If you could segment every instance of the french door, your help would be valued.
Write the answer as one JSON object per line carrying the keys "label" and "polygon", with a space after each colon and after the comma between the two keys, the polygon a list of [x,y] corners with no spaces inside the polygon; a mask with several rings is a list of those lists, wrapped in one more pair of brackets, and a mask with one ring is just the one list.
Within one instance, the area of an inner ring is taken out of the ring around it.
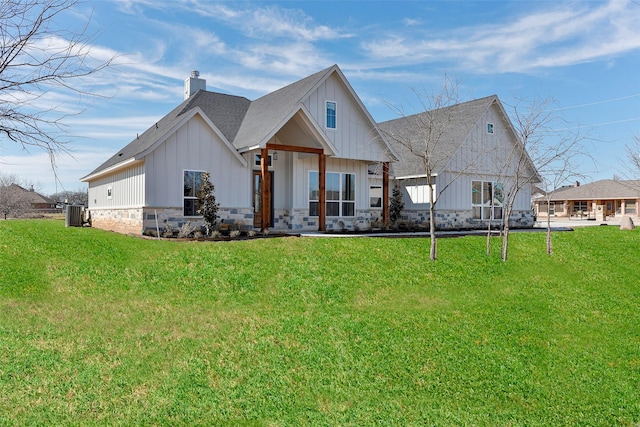
{"label": "french door", "polygon": [[[258,228],[261,227],[262,208],[262,179],[261,172],[257,170],[253,170],[253,207],[254,213],[253,222],[253,226]],[[270,177],[269,181],[270,181],[270,213],[269,226],[273,228],[274,222],[274,205],[273,201],[274,187],[274,172],[269,170]]]}

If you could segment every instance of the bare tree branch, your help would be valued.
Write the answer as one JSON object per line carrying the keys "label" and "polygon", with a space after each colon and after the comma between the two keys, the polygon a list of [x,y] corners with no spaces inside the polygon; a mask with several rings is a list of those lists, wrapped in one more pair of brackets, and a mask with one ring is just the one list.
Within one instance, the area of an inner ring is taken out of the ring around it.
{"label": "bare tree branch", "polygon": [[[591,158],[582,143],[588,138],[579,132],[557,131],[552,128],[553,124],[564,120],[549,108],[554,101],[550,98],[527,101],[519,100],[511,107],[513,124],[520,143],[508,156],[505,168],[513,168],[506,174],[513,176],[505,196],[505,212],[503,223],[503,240],[501,254],[503,261],[507,261],[510,225],[509,221],[516,201],[517,193],[526,186],[540,184],[546,192],[547,202],[551,199],[554,190],[570,179],[583,176],[579,169],[578,160]],[[551,226],[549,217],[547,223],[547,253],[552,254]]]}
{"label": "bare tree branch", "polygon": [[57,28],[54,21],[77,4],[78,0],[1,0],[0,5],[0,145],[5,140],[18,145],[23,149],[36,148],[48,151],[55,171],[55,157],[61,152],[66,152],[66,130],[63,122],[69,115],[78,113],[64,113],[60,105],[47,107],[43,96],[58,88],[82,96],[86,95],[95,96],[84,83],[85,78],[102,70],[110,65],[114,58],[99,60],[92,57],[91,46],[94,36],[88,33],[88,23],[77,32]]}
{"label": "bare tree branch", "polygon": [[640,136],[634,134],[633,138],[633,142],[625,147],[627,157],[629,173],[633,179],[640,179]]}
{"label": "bare tree branch", "polygon": [[27,187],[26,183],[22,182],[18,176],[14,174],[8,174],[0,172],[0,212],[1,218],[6,220],[9,217],[19,218],[30,209],[30,203],[24,196],[24,191],[22,186]]}
{"label": "bare tree branch", "polygon": [[437,93],[426,93],[413,90],[420,103],[419,107],[422,112],[418,114],[406,115],[404,109],[391,106],[394,111],[400,118],[381,124],[380,128],[386,137],[398,150],[405,164],[416,162],[416,170],[420,170],[429,192],[430,260],[437,260],[436,214],[435,209],[440,197],[467,168],[456,172],[451,180],[440,180],[436,186],[437,177],[453,154],[459,147],[446,136],[455,126],[460,126],[456,119],[456,110],[459,100],[458,83],[445,75],[443,86]]}

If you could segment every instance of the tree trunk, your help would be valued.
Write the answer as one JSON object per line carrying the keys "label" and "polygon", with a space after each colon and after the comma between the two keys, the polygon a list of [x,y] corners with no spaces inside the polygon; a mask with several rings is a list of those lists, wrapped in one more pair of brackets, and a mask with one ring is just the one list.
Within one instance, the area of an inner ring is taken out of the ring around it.
{"label": "tree trunk", "polygon": [[503,224],[504,228],[501,252],[501,257],[504,263],[506,262],[508,257],[508,252],[509,226],[509,222],[511,215],[511,209],[507,209],[505,218],[503,218]]}
{"label": "tree trunk", "polygon": [[433,206],[433,198],[429,208],[430,216],[430,260],[434,261],[437,257],[437,242],[435,230],[436,229],[435,216],[435,210]]}
{"label": "tree trunk", "polygon": [[491,255],[491,221],[489,221],[488,226],[487,232],[486,249],[486,253],[488,257]]}
{"label": "tree trunk", "polygon": [[551,255],[553,252],[552,244],[551,227],[551,223],[549,214],[547,212],[547,225],[546,238],[546,242],[547,254]]}
{"label": "tree trunk", "polygon": [[508,221],[505,226],[502,244],[502,248],[501,255],[503,262],[506,262],[508,257],[508,246],[509,232],[509,228]]}

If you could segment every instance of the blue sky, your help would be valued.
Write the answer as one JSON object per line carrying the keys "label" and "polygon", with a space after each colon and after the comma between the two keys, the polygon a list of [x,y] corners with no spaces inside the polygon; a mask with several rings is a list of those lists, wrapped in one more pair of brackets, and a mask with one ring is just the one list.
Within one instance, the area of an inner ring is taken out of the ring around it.
{"label": "blue sky", "polygon": [[374,118],[379,122],[397,117],[389,105],[403,106],[407,112],[418,112],[414,89],[431,92],[441,87],[445,73],[458,81],[461,101],[497,94],[507,106],[516,99],[555,98],[554,111],[566,120],[565,127],[589,136],[585,144],[597,163],[584,162],[581,172],[589,174],[591,181],[624,174],[619,165],[625,158],[625,147],[640,130],[640,1],[408,1],[328,1],[250,2],[127,0],[86,1],[54,23],[61,28],[82,29],[90,17],[92,55],[97,61],[116,56],[112,67],[77,84],[101,97],[89,98],[53,89],[39,100],[43,107],[76,114],[66,118],[72,156],[63,154],[57,159],[59,183],[55,179],[46,153],[35,150],[25,152],[0,139],[0,170],[16,174],[40,188],[43,194],[85,188],[79,180],[182,101],[183,83],[192,70],[199,70],[209,90],[254,98],[337,63]]}

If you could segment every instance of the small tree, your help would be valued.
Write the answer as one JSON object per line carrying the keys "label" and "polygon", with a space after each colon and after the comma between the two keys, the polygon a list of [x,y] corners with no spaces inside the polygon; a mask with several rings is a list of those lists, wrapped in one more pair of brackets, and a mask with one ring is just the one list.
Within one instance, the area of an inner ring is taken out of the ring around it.
{"label": "small tree", "polygon": [[75,205],[81,205],[88,206],[88,193],[86,189],[79,189],[75,191],[69,191],[67,190],[60,192],[52,194],[49,198],[59,203],[63,203]]}
{"label": "small tree", "polygon": [[[529,102],[519,101],[512,108],[512,117],[515,129],[520,145],[516,145],[506,160],[504,171],[508,170],[507,189],[504,196],[503,237],[501,255],[504,262],[508,258],[509,224],[520,189],[540,183],[547,189],[547,206],[549,205],[554,189],[571,178],[579,177],[577,160],[581,157],[591,158],[581,143],[586,138],[578,132],[571,132],[567,130],[554,130],[552,125],[560,123],[566,126],[563,119],[554,113],[550,107],[552,99],[534,100]],[[548,215],[547,222],[546,250],[549,255],[553,252],[550,219]]]}
{"label": "small tree", "polygon": [[219,207],[219,205],[216,200],[214,192],[215,188],[210,179],[210,174],[207,172],[202,172],[202,183],[201,188],[198,194],[198,200],[200,204],[200,207],[197,212],[203,216],[207,235],[209,236],[215,228],[217,224],[217,214]]}
{"label": "small tree", "polygon": [[627,168],[629,169],[629,175],[631,175],[631,179],[640,179],[640,136],[634,135],[632,144],[626,146],[626,151],[628,164]]}
{"label": "small tree", "polygon": [[21,182],[17,176],[12,174],[7,174],[0,172],[0,213],[5,220],[10,216],[14,217],[18,217],[22,215],[30,209],[30,202],[24,197],[24,193],[21,187],[19,186]]}
{"label": "small tree", "polygon": [[400,188],[397,184],[392,191],[392,196],[390,201],[389,212],[389,219],[393,225],[401,216],[401,213],[404,208],[404,205],[402,193]]}
{"label": "small tree", "polygon": [[440,180],[437,190],[436,183],[438,176],[458,147],[451,143],[451,133],[471,118],[460,114],[460,108],[457,82],[450,79],[445,75],[444,83],[440,91],[423,93],[414,91],[420,103],[419,108],[422,112],[407,116],[402,108],[393,108],[400,118],[386,122],[380,123],[380,129],[398,152],[405,162],[415,166],[425,183],[428,191],[430,235],[430,260],[437,260],[436,212],[436,205],[441,195],[467,170],[472,166],[473,160],[462,166],[461,170],[453,172],[446,181]]}

